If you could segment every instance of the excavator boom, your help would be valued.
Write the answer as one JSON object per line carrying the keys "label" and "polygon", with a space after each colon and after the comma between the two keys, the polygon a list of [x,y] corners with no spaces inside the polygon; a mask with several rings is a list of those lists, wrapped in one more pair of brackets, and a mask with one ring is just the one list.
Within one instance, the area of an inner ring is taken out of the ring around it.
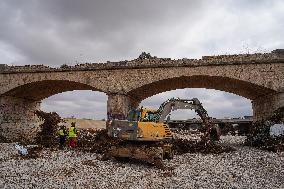
{"label": "excavator boom", "polygon": [[196,113],[200,116],[203,121],[207,118],[209,118],[209,117],[206,110],[205,110],[200,102],[197,98],[189,99],[190,100],[186,99],[172,98],[161,104],[161,105],[157,111],[158,116],[158,122],[163,122],[167,115],[173,111],[180,109],[194,109]]}
{"label": "excavator boom", "polygon": [[180,109],[194,109],[197,114],[199,115],[202,120],[206,130],[203,139],[206,140],[212,139],[215,140],[219,140],[220,136],[220,132],[219,128],[212,123],[211,119],[199,100],[196,98],[190,99],[186,99],[172,98],[161,104],[161,105],[157,111],[157,118],[158,122],[163,122],[167,115],[172,111],[174,111]]}

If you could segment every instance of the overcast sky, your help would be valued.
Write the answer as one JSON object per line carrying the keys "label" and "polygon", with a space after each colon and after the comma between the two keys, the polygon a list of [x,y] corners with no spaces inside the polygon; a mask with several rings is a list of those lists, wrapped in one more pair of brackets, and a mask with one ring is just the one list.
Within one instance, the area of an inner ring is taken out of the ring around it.
{"label": "overcast sky", "polygon": [[[0,64],[16,65],[35,64],[43,64],[53,66],[59,66],[63,64],[75,64],[79,62],[100,62],[136,59],[142,51],[150,52],[153,56],[176,58],[200,58],[204,55],[231,54],[240,53],[268,52],[278,48],[284,48],[284,0],[211,0],[206,1],[198,0],[115,0],[31,0],[27,1],[19,0],[1,0],[0,5],[0,18],[1,22],[0,37]],[[244,115],[252,114],[250,100],[231,94],[213,90],[199,89],[183,89],[159,94],[143,101],[142,106],[158,107],[161,102],[171,97],[191,98],[199,97],[211,115],[215,117],[234,116],[238,117]],[[44,100],[41,108],[46,111],[57,111],[63,117],[73,115],[80,117],[101,119],[106,116],[106,104],[107,96],[103,93],[88,91],[75,91],[56,95]],[[179,111],[173,115],[178,119],[186,119],[191,112]]]}

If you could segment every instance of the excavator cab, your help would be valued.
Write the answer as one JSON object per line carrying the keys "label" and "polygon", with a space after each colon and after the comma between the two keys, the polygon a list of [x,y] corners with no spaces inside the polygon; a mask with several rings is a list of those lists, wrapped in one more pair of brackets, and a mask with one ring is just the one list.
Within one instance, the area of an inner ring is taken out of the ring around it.
{"label": "excavator cab", "polygon": [[168,140],[172,139],[172,134],[168,125],[162,122],[158,122],[159,116],[158,118],[157,110],[138,108],[140,109],[133,109],[129,111],[128,115],[126,120],[112,120],[108,129],[108,135],[114,137],[119,138],[124,140],[141,141],[161,141]]}
{"label": "excavator cab", "polygon": [[158,117],[159,119],[158,115],[157,110],[147,109],[143,109],[142,112],[140,121],[145,122],[158,122]]}
{"label": "excavator cab", "polygon": [[157,110],[147,109],[139,108],[141,109],[134,109],[130,110],[128,115],[127,118],[128,121],[132,121],[149,122],[158,122],[159,118],[159,116]]}

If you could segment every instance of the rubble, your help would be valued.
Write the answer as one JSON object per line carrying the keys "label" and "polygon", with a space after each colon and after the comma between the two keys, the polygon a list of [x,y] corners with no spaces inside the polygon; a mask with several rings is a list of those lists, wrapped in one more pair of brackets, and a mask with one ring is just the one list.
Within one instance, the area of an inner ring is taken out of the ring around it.
{"label": "rubble", "polygon": [[[171,142],[175,154],[180,155],[186,153],[192,153],[213,154],[217,154],[225,152],[230,152],[235,150],[233,147],[227,146],[215,141],[209,141],[205,142],[200,140],[201,135],[203,134],[199,133],[190,134],[187,132],[181,132],[180,134],[176,133],[174,134],[174,138]],[[103,155],[107,155],[112,146],[120,145],[122,141],[115,138],[107,136],[107,130],[103,129],[104,130],[94,130],[90,129],[86,130],[81,129],[80,132],[80,136],[78,146],[79,149],[84,151],[97,153]],[[109,160],[109,157],[105,158]],[[135,149],[139,149],[138,147]]]}

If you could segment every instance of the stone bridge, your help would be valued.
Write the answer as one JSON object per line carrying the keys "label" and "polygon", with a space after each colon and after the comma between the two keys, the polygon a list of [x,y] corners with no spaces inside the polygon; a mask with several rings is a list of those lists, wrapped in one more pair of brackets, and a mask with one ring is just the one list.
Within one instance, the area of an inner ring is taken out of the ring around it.
{"label": "stone bridge", "polygon": [[53,68],[42,65],[20,66],[14,66],[0,65],[0,133],[8,138],[14,138],[20,136],[32,136],[34,130],[38,127],[39,119],[33,114],[34,110],[39,109],[41,101],[50,96],[67,91],[76,90],[89,90],[105,92],[108,96],[107,107],[109,117],[124,117],[131,107],[137,107],[142,100],[153,95],[170,90],[186,88],[200,88],[215,89],[236,94],[251,100],[252,102],[254,120],[259,120],[271,115],[274,110],[284,105],[284,50],[279,49],[268,53],[210,56],[205,56],[200,59],[181,59],[175,60],[168,58],[161,58],[153,57],[145,53],[139,56],[139,58],[129,61],[112,62],[91,64],[89,63],[72,66],[63,65],[59,68]]}

